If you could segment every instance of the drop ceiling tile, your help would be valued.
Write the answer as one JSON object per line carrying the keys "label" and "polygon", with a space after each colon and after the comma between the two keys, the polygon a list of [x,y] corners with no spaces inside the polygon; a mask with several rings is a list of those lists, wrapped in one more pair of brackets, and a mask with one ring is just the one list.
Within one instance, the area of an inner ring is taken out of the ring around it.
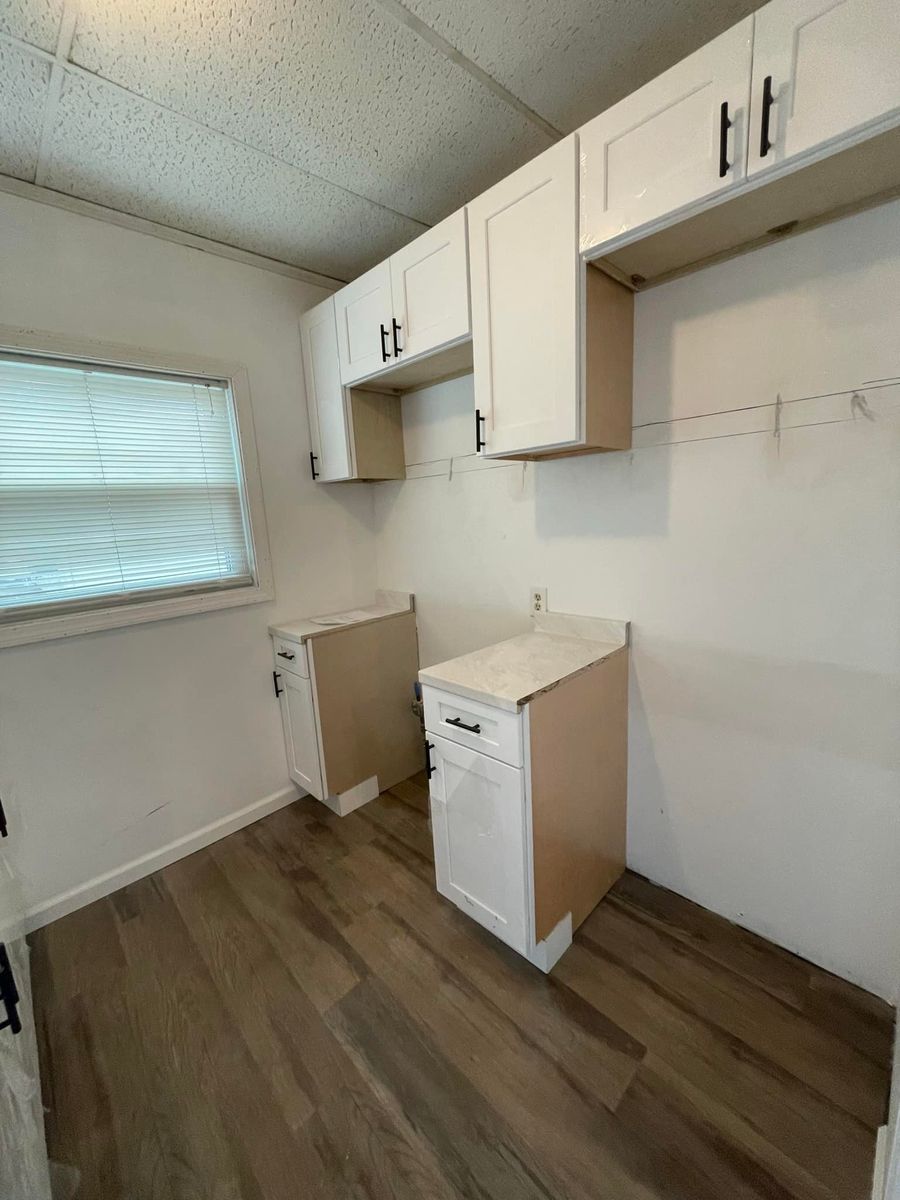
{"label": "drop ceiling tile", "polygon": [[0,0],[0,31],[46,50],[55,52],[64,3],[64,0]]}
{"label": "drop ceiling tile", "polygon": [[515,3],[485,3],[481,0],[403,0],[407,8],[522,101],[565,133],[586,122],[758,8],[761,0],[520,0]]}
{"label": "drop ceiling tile", "polygon": [[151,4],[124,4],[119,0],[82,0],[72,52],[73,61],[138,93],[398,211],[428,222],[436,221],[549,145],[546,134],[409,29],[391,18],[372,0],[245,0],[240,5],[218,0],[156,0]]}
{"label": "drop ceiling tile", "polygon": [[42,130],[45,99],[49,80],[50,66],[27,52],[5,43],[0,43],[0,173],[31,181],[34,179]]}
{"label": "drop ceiling tile", "polygon": [[339,278],[350,279],[420,233],[423,227],[264,155],[244,147],[106,83],[71,74],[66,76],[47,160],[47,185],[60,191]]}

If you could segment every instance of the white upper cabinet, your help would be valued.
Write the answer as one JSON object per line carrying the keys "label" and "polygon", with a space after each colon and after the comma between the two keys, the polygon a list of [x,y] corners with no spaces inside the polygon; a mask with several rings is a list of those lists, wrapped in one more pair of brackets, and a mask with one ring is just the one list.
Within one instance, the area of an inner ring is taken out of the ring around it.
{"label": "white upper cabinet", "polygon": [[729,188],[745,178],[753,30],[753,17],[749,17],[598,117],[579,130],[581,162],[581,250],[585,252],[699,200]]}
{"label": "white upper cabinet", "polygon": [[395,348],[392,329],[391,349],[400,361],[428,353],[441,346],[468,337],[470,333],[467,236],[465,210],[460,210],[393,255],[390,260],[393,319],[397,324],[398,340]]}
{"label": "white upper cabinet", "polygon": [[393,336],[392,321],[391,273],[389,261],[384,261],[336,293],[334,297],[342,384],[348,385],[375,374],[391,361]]}
{"label": "white upper cabinet", "polygon": [[335,323],[335,304],[333,295],[301,316],[300,322],[301,346],[306,387],[312,451],[311,465],[314,476],[323,482],[350,479],[352,473],[345,391],[341,379]]}
{"label": "white upper cabinet", "polygon": [[468,206],[475,403],[482,419],[480,427],[487,455],[511,454],[576,443],[580,435],[580,338],[579,319],[580,265],[577,242],[577,135],[570,135],[487,191]]}
{"label": "white upper cabinet", "polygon": [[900,0],[774,0],[756,13],[749,163],[750,174],[762,171],[882,121],[896,121],[900,115]]}

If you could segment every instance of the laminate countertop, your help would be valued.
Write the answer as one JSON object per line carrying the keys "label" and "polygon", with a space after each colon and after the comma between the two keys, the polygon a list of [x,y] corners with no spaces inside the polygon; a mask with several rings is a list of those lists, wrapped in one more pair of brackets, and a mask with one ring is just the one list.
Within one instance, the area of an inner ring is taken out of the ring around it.
{"label": "laminate countertop", "polygon": [[535,617],[531,631],[419,671],[420,683],[510,711],[516,711],[537,695],[554,687],[564,680],[625,649],[629,639],[629,622],[547,613]]}
{"label": "laminate countertop", "polygon": [[356,608],[274,624],[268,627],[268,634],[297,642],[305,642],[311,638],[353,625],[365,624],[414,611],[416,598],[410,592],[376,591],[374,603]]}

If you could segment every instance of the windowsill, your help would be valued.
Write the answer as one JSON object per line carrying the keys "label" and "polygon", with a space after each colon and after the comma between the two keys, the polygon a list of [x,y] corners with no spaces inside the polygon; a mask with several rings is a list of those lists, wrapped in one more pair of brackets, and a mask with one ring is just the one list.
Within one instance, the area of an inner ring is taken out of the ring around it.
{"label": "windowsill", "polygon": [[32,618],[9,624],[0,624],[0,648],[41,642],[205,612],[263,602],[273,599],[273,590],[260,586],[248,586],[240,588],[188,595],[118,606]]}

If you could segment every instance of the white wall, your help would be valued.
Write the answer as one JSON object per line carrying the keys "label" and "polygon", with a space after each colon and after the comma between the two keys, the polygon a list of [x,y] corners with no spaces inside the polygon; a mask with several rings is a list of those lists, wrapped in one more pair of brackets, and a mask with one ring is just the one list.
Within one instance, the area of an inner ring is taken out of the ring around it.
{"label": "white wall", "polygon": [[268,797],[291,797],[278,710],[272,691],[269,621],[368,600],[375,581],[370,489],[365,485],[318,488],[309,481],[308,435],[297,329],[297,317],[326,293],[305,283],[21,199],[0,195],[0,323],[242,363],[248,367],[276,588],[273,602],[0,651],[0,794],[21,819],[9,849],[25,881],[27,903],[41,911],[58,897]]}
{"label": "white wall", "polygon": [[[900,926],[900,818],[898,806],[900,619],[900,387],[862,386],[900,376],[900,203],[810,233],[651,291],[637,298],[635,422],[640,450],[537,464],[471,469],[471,378],[425,390],[404,400],[408,460],[422,476],[375,490],[380,583],[417,592],[422,664],[433,663],[524,629],[528,587],[547,584],[551,609],[632,619],[634,637],[630,724],[629,861],[635,869],[883,996],[893,996]],[[852,418],[852,390],[860,388],[876,419]],[[781,436],[773,436],[779,392]]]}

